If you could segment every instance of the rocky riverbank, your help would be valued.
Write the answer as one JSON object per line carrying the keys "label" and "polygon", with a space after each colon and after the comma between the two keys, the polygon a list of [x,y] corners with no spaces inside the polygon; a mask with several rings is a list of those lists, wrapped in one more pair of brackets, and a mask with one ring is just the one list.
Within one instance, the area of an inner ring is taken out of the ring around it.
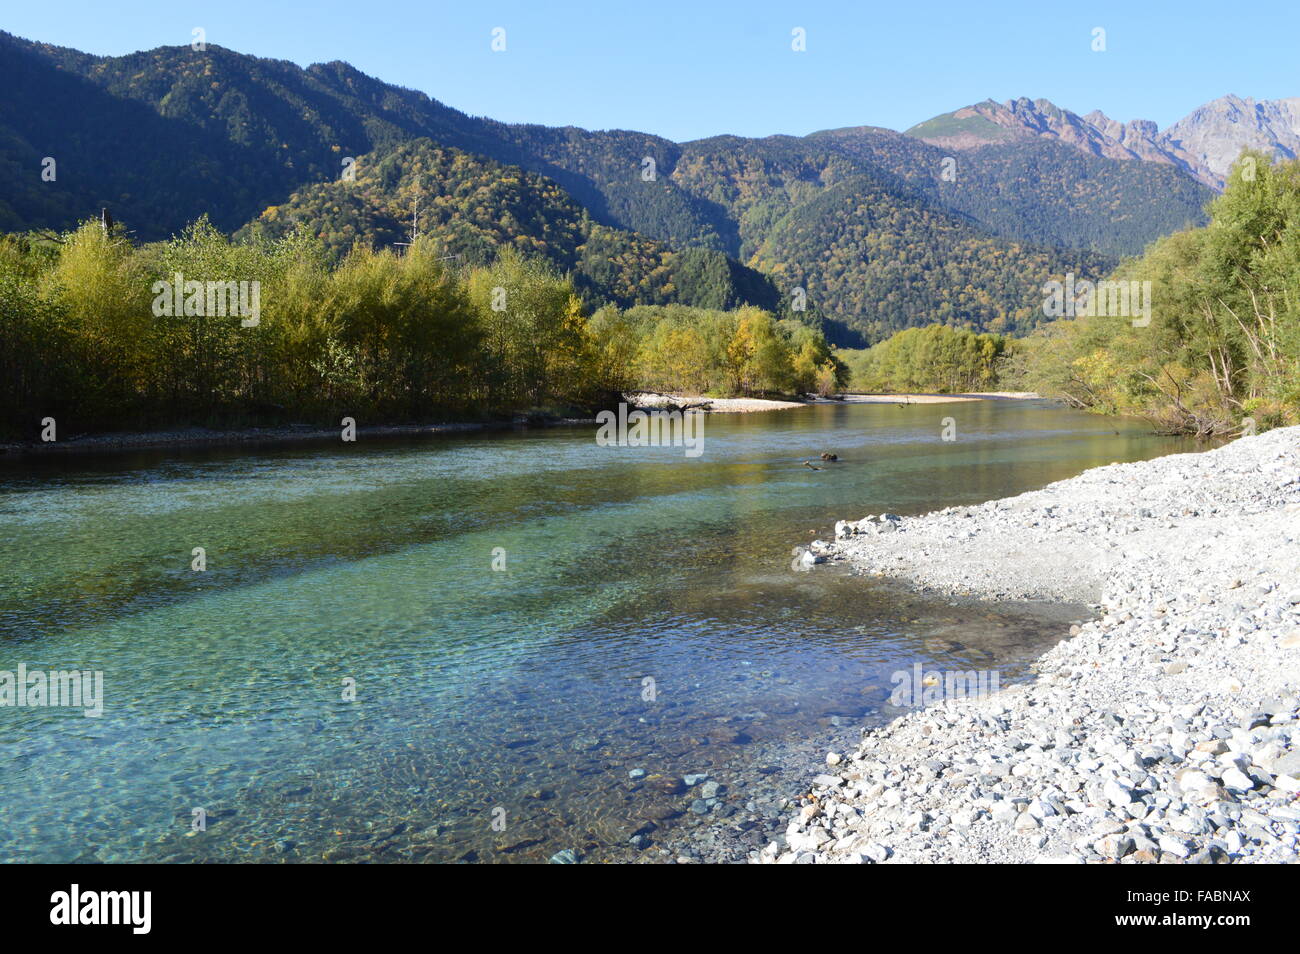
{"label": "rocky riverbank", "polygon": [[1098,604],[1098,619],[1082,624],[1038,661],[1036,680],[977,698],[956,698],[963,683],[944,671],[927,675],[925,688],[942,698],[865,735],[855,752],[832,753],[784,833],[752,859],[770,863],[993,862],[1295,862],[1300,821],[1300,427],[1234,441],[1216,450],[1104,467],[1017,497],[910,518],[886,514],[836,525],[837,540],[815,543],[797,558],[804,566],[843,560],[861,572],[903,579],[926,589],[981,598],[1070,599]]}

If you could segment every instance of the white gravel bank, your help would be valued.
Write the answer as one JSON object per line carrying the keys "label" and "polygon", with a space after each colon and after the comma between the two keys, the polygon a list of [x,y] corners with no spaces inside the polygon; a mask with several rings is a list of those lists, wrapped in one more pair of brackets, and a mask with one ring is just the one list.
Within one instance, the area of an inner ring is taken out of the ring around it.
{"label": "white gravel bank", "polygon": [[785,837],[760,853],[764,862],[1295,862],[1300,815],[1300,427],[1239,440],[1213,451],[1103,467],[1018,497],[901,520],[889,514],[837,526],[838,541],[813,543],[804,562],[843,561],[928,588],[983,597],[1067,599],[1101,604],[1101,614],[1039,659],[1037,680],[979,699],[946,699],[866,734],[858,752],[832,755]]}

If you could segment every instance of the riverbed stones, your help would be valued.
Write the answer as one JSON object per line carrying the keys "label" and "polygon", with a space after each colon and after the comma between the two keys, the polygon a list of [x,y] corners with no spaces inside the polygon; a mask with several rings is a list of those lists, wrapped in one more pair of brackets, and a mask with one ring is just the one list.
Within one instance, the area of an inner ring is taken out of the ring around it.
{"label": "riverbed stones", "polygon": [[1133,789],[1113,779],[1106,782],[1103,787],[1103,794],[1112,806],[1127,806],[1134,800]]}
{"label": "riverbed stones", "polygon": [[887,846],[874,842],[868,842],[861,847],[861,855],[871,862],[876,863],[882,863],[889,859],[890,850]]}
{"label": "riverbed stones", "polygon": [[1278,775],[1289,776],[1300,776],[1300,746],[1291,751],[1283,752],[1271,760],[1270,770]]}
{"label": "riverbed stones", "polygon": [[676,776],[653,775],[648,777],[646,782],[656,790],[666,795],[678,795],[685,791],[687,785],[684,779]]}
{"label": "riverbed stones", "polygon": [[799,554],[797,558],[797,562],[801,567],[808,568],[827,562],[827,558],[825,554],[815,553],[807,549],[803,549]]}
{"label": "riverbed stones", "polygon": [[1255,786],[1255,782],[1238,767],[1232,766],[1223,772],[1222,779],[1223,785],[1231,791],[1238,793],[1251,791]]}
{"label": "riverbed stones", "polygon": [[[1300,427],[1237,440],[1216,450],[1103,467],[1018,497],[903,519],[888,514],[855,522],[821,552],[865,575],[885,574],[931,590],[995,599],[1074,600],[1096,604],[1097,614],[1037,660],[1034,679],[985,698],[944,700],[865,733],[860,746],[811,782],[813,798],[788,824],[785,837],[751,853],[751,860],[770,863],[1039,862],[1062,858],[1087,863],[1280,863],[1300,859],[1300,589]],[[891,851],[882,859],[868,847],[888,843]]]}
{"label": "riverbed stones", "polygon": [[1093,843],[1093,847],[1101,857],[1112,860],[1120,860],[1135,850],[1135,841],[1130,835],[1119,833],[1113,833],[1102,837]]}

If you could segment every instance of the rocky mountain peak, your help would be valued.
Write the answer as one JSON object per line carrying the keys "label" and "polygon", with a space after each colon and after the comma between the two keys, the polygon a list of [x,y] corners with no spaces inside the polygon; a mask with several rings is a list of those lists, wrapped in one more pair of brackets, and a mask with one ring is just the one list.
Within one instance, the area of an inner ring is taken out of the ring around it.
{"label": "rocky mountain peak", "polygon": [[1163,132],[1151,120],[1137,119],[1123,124],[1097,109],[1081,116],[1046,99],[1022,97],[1002,103],[989,99],[917,125],[906,132],[940,147],[960,149],[977,148],[1001,141],[1038,137],[1058,140],[1090,154],[1109,158],[1148,161],[1174,165],[1204,184],[1220,190],[1231,167],[1244,148],[1259,149],[1287,159],[1300,155],[1300,97],[1274,100],[1257,100],[1229,94],[1200,106]]}

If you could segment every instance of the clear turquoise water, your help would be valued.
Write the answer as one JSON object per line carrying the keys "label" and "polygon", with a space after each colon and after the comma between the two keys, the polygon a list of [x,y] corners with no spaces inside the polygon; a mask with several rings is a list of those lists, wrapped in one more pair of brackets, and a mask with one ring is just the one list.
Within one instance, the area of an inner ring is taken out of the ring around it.
{"label": "clear turquoise water", "polygon": [[[680,448],[597,447],[593,427],[262,451],[178,452],[0,463],[0,667],[103,669],[107,709],[97,720],[70,709],[0,709],[0,859],[36,861],[268,860],[532,861],[572,846],[590,858],[627,857],[627,837],[654,821],[653,850],[699,819],[657,777],[704,771],[730,785],[715,814],[738,811],[759,766],[772,786],[799,784],[818,768],[789,754],[827,744],[887,715],[888,673],[920,660],[1016,671],[1057,629],[1050,614],[1021,607],[946,606],[832,569],[792,573],[790,547],[828,533],[834,520],[888,510],[905,514],[1017,493],[1101,464],[1190,449],[1142,428],[1038,404],[989,402],[946,406],[831,406],[707,419],[703,456],[688,460]],[[842,459],[815,473],[800,464],[829,449]],[[957,419],[958,441],[939,440],[943,416]],[[189,569],[194,546],[207,548],[207,572]],[[207,811],[207,831],[191,831],[193,808]],[[357,701],[343,701],[343,679],[356,679]],[[492,570],[494,548],[505,548],[506,570]],[[645,678],[655,679],[655,701],[642,699]]]}

